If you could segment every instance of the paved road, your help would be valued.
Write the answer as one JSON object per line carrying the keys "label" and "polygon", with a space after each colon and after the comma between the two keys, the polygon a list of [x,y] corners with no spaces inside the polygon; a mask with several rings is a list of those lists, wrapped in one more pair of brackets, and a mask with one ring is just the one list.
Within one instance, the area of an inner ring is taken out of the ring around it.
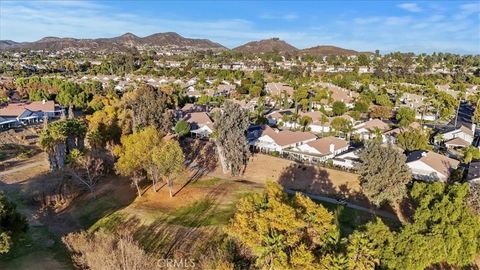
{"label": "paved road", "polygon": [[460,127],[462,125],[467,126],[465,127],[471,128],[472,126],[472,118],[475,111],[475,110],[472,105],[466,102],[461,102],[458,108],[457,109],[457,114],[449,123],[450,126],[455,126],[455,120],[456,122],[456,127]]}
{"label": "paved road", "polygon": [[[371,209],[366,207],[361,206],[350,203],[348,203],[344,206],[346,207],[357,210],[370,213],[371,214],[382,217],[399,221],[398,217],[392,213],[380,210]],[[302,192],[299,192],[306,196],[314,200],[321,201],[334,204],[340,204],[337,200],[329,197],[319,195],[315,195]],[[287,189],[283,189],[289,194],[294,194],[298,192],[293,190]]]}

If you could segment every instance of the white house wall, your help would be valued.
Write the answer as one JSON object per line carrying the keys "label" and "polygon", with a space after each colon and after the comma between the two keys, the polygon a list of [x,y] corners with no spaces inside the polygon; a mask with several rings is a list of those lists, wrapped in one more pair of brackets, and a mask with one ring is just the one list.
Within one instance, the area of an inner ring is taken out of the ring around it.
{"label": "white house wall", "polygon": [[423,162],[423,161],[419,160],[407,163],[407,165],[411,168],[413,176],[418,179],[427,181],[438,180],[445,181],[447,177]]}

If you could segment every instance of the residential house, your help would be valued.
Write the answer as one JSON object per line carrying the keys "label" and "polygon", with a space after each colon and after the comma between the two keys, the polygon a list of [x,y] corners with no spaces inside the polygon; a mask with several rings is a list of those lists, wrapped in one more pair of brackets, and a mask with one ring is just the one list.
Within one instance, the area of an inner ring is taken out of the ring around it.
{"label": "residential house", "polygon": [[219,84],[217,88],[217,93],[221,94],[222,95],[227,96],[234,91],[235,91],[236,87],[236,85],[228,84]]}
{"label": "residential house", "polygon": [[382,138],[383,136],[383,140],[381,140],[385,143],[392,144],[396,144],[397,140],[397,136],[401,133],[409,129],[419,129],[423,127],[417,122],[413,122],[407,127],[409,128],[398,127],[387,131],[383,133]]}
{"label": "residential house", "polygon": [[353,134],[355,134],[359,135],[361,139],[366,140],[368,140],[374,138],[378,135],[377,132],[381,134],[390,128],[388,124],[379,119],[371,119],[371,120],[359,124],[355,126],[354,125],[354,129]]}
{"label": "residential house", "polygon": [[349,169],[354,169],[360,162],[359,154],[362,149],[363,148],[358,148],[356,149],[352,149],[344,152],[336,156],[332,159],[333,165]]}
{"label": "residential house", "polygon": [[457,168],[460,162],[459,161],[431,151],[427,151],[419,150],[420,151],[415,151],[409,154],[407,158],[407,164],[410,168],[415,179],[427,181],[440,181],[445,182],[449,178],[451,171]]}
{"label": "residential house", "polygon": [[404,93],[400,99],[400,107],[407,107],[414,110],[416,113],[415,118],[419,120],[433,121],[437,119],[437,115],[432,111],[433,109],[428,105],[426,96],[409,93]]}
{"label": "residential house", "polygon": [[269,125],[280,125],[280,123],[284,123],[283,119],[286,117],[291,116],[294,114],[294,109],[287,109],[285,110],[281,110],[275,111],[271,113],[266,115],[267,120]]}
{"label": "residential house", "polygon": [[267,83],[265,87],[266,92],[270,94],[272,96],[281,96],[285,94],[290,97],[293,95],[294,89],[291,87],[283,83]]}
{"label": "residential house", "polygon": [[444,141],[445,146],[450,147],[467,147],[472,144],[474,137],[474,130],[475,126],[473,124],[471,129],[463,125],[462,125],[458,128],[456,128],[452,127],[448,129],[441,132],[442,137],[442,141]]}
{"label": "residential house", "polygon": [[259,151],[268,153],[275,152],[282,153],[286,149],[296,147],[303,144],[308,143],[317,139],[317,138],[314,134],[307,132],[303,132],[286,130],[282,130],[274,129],[267,125],[262,127],[262,130],[258,134],[259,137],[253,139],[248,143]]}
{"label": "residential house", "polygon": [[203,112],[191,112],[193,113],[188,113],[184,118],[184,120],[190,124],[190,133],[195,136],[201,138],[208,138],[213,132],[213,121],[207,113]]}
{"label": "residential house", "polygon": [[312,141],[295,147],[291,150],[287,150],[291,156],[298,158],[302,160],[307,160],[311,162],[323,162],[327,160],[332,158],[337,155],[348,150],[349,144],[346,140],[337,137],[329,136]]}
{"label": "residential house", "polygon": [[480,160],[474,160],[469,164],[468,171],[466,178],[466,181],[470,183],[476,183],[480,184]]}
{"label": "residential house", "polygon": [[39,122],[43,121],[43,118],[46,117],[49,119],[60,116],[63,110],[60,106],[54,103],[54,101],[38,101],[22,103],[11,103],[6,106],[0,110],[0,128],[7,128],[14,127],[20,124],[30,124]]}
{"label": "residential house", "polygon": [[[360,95],[358,93],[335,85],[331,83],[320,83],[315,84],[321,87],[327,88],[329,93],[329,97],[325,100],[322,101],[321,104],[315,104],[314,107],[320,107],[322,104],[325,105],[331,102],[332,103],[338,101],[345,103],[348,108],[352,108],[354,107],[354,103],[355,99]],[[330,108],[325,108],[328,109]]]}
{"label": "residential house", "polygon": [[355,121],[352,117],[348,115],[344,115],[335,117],[327,117],[326,122],[325,122],[321,120],[326,120],[321,115],[320,116],[321,112],[314,112],[317,114],[306,114],[308,115],[312,118],[312,122],[308,127],[312,132],[319,133],[324,133],[333,131],[333,129],[331,126],[332,121],[336,118],[343,118],[347,120],[353,125]]}

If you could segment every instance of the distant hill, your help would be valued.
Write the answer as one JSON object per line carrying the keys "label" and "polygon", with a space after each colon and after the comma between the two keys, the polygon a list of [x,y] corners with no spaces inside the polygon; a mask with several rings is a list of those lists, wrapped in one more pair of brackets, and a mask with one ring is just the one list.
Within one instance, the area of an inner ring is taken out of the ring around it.
{"label": "distant hill", "polygon": [[0,49],[4,49],[12,47],[17,45],[18,43],[11,40],[0,40]]}
{"label": "distant hill", "polygon": [[196,39],[186,38],[176,33],[170,32],[165,33],[158,33],[145,37],[139,37],[131,33],[127,33],[117,37],[109,38],[87,39],[64,38],[54,37],[46,37],[34,42],[27,42],[19,43],[7,40],[0,40],[0,49],[20,49],[56,51],[69,48],[113,51],[126,50],[130,48],[145,49],[151,49],[168,48],[184,50],[227,50],[224,46],[206,39]]}
{"label": "distant hill", "polygon": [[318,46],[304,49],[299,52],[300,55],[304,55],[323,56],[327,56],[338,55],[345,56],[356,55],[360,54],[360,52],[353,50],[346,49],[334,46],[326,45],[320,45],[322,46]]}
{"label": "distant hill", "polygon": [[249,42],[233,49],[235,51],[245,53],[261,54],[264,53],[277,52],[281,54],[296,54],[299,50],[297,48],[278,38],[273,38],[269,39]]}

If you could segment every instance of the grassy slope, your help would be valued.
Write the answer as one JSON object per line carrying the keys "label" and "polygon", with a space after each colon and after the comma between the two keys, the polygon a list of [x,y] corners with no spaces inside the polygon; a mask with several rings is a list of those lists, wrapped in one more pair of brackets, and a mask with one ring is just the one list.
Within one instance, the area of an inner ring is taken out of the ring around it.
{"label": "grassy slope", "polygon": [[[228,224],[235,211],[235,205],[242,197],[252,192],[261,192],[261,188],[257,186],[253,188],[247,184],[214,178],[197,181],[188,188],[196,188],[195,192],[214,190],[219,188],[227,190],[225,197],[208,196],[209,192],[195,200],[182,202],[182,198],[176,198],[181,202],[175,207],[157,207],[142,203],[136,202],[125,208],[111,213],[100,219],[89,228],[90,231],[102,230],[113,231],[124,228],[134,232],[134,236],[147,251],[152,252],[158,256],[165,256],[175,251],[185,255],[185,252],[199,254],[216,239],[222,235],[222,227]],[[374,215],[356,210],[322,202],[322,204],[336,214],[343,235],[347,235],[359,226],[375,219]],[[84,207],[82,211],[91,211],[88,209],[97,209],[92,213],[108,208],[111,202],[102,199],[95,202],[96,206],[92,205]],[[91,216],[87,213],[82,213],[82,216]]]}
{"label": "grassy slope", "polygon": [[63,246],[60,239],[51,233],[46,226],[31,226],[26,234],[16,240],[14,245],[9,253],[1,257],[0,264],[0,269],[10,269],[14,270],[31,269],[34,265],[36,270],[67,269],[74,269],[68,254]]}
{"label": "grassy slope", "polygon": [[[60,238],[49,231],[48,227],[40,223],[34,222],[30,222],[28,231],[22,235],[13,240],[13,245],[9,253],[0,255],[0,269],[24,270],[29,270],[35,268],[36,270],[67,269],[74,269],[70,256],[61,242]],[[13,200],[16,204],[19,211],[25,214],[29,212],[30,209],[22,195],[12,190],[5,190],[9,199]]]}

